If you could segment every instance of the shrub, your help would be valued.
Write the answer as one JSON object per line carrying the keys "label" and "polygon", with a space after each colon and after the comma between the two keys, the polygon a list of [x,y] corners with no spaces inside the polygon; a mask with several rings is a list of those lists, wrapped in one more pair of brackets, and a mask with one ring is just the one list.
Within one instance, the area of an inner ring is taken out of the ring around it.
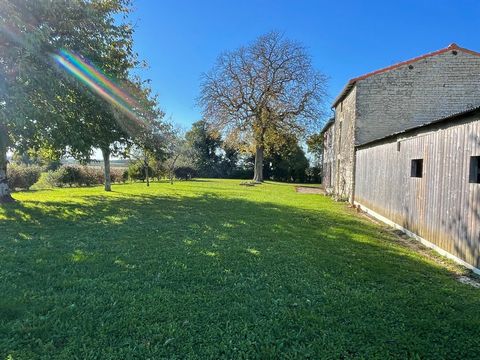
{"label": "shrub", "polygon": [[93,167],[83,166],[82,168],[81,166],[80,177],[80,181],[76,184],[79,186],[87,186],[100,185],[104,183],[104,172],[102,168],[97,167]]}
{"label": "shrub", "polygon": [[136,162],[131,162],[128,167],[128,176],[130,180],[145,180],[145,175],[143,170],[143,166],[142,162],[138,161],[134,161]]}
{"label": "shrub", "polygon": [[234,170],[233,170],[230,175],[229,178],[236,179],[252,179],[254,174],[254,170],[249,168],[239,168]]}
{"label": "shrub", "polygon": [[128,170],[123,168],[111,168],[110,176],[111,178],[112,183],[116,183],[125,182],[128,180]]}
{"label": "shrub", "polygon": [[56,160],[52,160],[54,161],[49,161],[45,166],[45,170],[48,171],[54,171],[58,169],[62,166],[60,161]]}
{"label": "shrub", "polygon": [[[99,167],[95,167],[75,165],[64,165],[54,171],[50,171],[39,174],[35,179],[35,183],[38,179],[38,182],[35,187],[38,188],[44,188],[74,186],[92,186],[104,184],[104,173],[103,169]],[[125,182],[128,178],[128,173],[126,169],[118,168],[111,168],[111,181],[116,183]],[[18,184],[18,180],[11,179],[16,182]],[[21,187],[23,186],[16,185],[16,187]]]}
{"label": "shrub", "polygon": [[90,186],[103,184],[104,180],[103,172],[101,168],[73,165],[65,165],[54,171],[48,171],[41,179],[39,187],[48,187],[81,186]]}
{"label": "shrub", "polygon": [[28,190],[33,185],[38,181],[42,172],[42,167],[35,165],[11,164],[8,168],[8,184],[11,189],[19,188]]}
{"label": "shrub", "polygon": [[81,180],[82,175],[80,167],[75,165],[64,165],[66,166],[62,166],[59,170],[56,171],[61,171],[61,175],[59,178],[60,183],[71,186],[75,185],[79,185]]}
{"label": "shrub", "polygon": [[64,182],[67,177],[67,170],[63,167],[61,167],[54,171],[50,171],[46,173],[45,182],[49,187],[62,187],[66,184]]}
{"label": "shrub", "polygon": [[125,184],[126,180],[127,182],[129,178],[128,169],[124,169],[123,172],[122,176],[122,180]]}
{"label": "shrub", "polygon": [[[144,162],[140,160],[139,160],[129,164],[128,169],[128,176],[130,180],[136,180],[145,181],[146,177],[145,173],[145,169]],[[155,175],[155,170],[150,166],[149,165],[148,168],[149,175],[152,179]]]}
{"label": "shrub", "polygon": [[52,176],[54,172],[52,171],[49,171],[41,173],[39,180],[37,182],[32,188],[37,189],[45,189],[54,187],[59,185],[54,185],[54,180]]}
{"label": "shrub", "polygon": [[196,170],[191,167],[185,166],[181,166],[183,167],[179,167],[174,170],[174,174],[177,179],[186,180],[188,180],[194,178],[196,175]]}

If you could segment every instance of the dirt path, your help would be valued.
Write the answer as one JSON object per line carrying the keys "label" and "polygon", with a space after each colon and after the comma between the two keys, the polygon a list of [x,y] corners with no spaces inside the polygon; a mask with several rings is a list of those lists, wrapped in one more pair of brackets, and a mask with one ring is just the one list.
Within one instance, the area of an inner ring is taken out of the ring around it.
{"label": "dirt path", "polygon": [[300,186],[296,186],[295,188],[297,193],[314,194],[320,194],[325,195],[325,192],[323,188],[317,187],[310,187]]}

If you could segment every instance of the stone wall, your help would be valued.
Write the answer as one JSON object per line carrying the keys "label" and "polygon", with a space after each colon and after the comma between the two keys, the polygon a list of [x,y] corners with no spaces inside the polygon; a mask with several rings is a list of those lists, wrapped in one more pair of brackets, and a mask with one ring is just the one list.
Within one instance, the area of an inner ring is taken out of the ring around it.
{"label": "stone wall", "polygon": [[411,63],[389,71],[371,76],[356,83],[357,92],[356,113],[357,125],[355,139],[357,145],[362,144],[419,125],[459,112],[475,107],[480,105],[480,57],[463,51],[459,49],[452,50]]}
{"label": "stone wall", "polygon": [[335,123],[332,123],[323,133],[323,174],[322,183],[325,190],[327,194],[333,194],[334,190],[335,178],[335,165],[336,159],[334,150],[335,140]]}
{"label": "stone wall", "polygon": [[355,138],[356,106],[357,90],[355,86],[344,99],[335,107],[335,120],[334,151],[336,159],[335,161],[334,192],[337,198],[351,201],[354,187],[354,167],[355,155],[354,148]]}

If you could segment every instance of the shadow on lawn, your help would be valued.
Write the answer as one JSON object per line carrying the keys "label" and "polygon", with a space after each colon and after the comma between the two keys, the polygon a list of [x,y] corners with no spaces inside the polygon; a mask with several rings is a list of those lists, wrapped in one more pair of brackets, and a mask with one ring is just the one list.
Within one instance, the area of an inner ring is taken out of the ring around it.
{"label": "shadow on lawn", "polygon": [[[346,357],[396,354],[400,357],[417,355],[442,357],[454,350],[463,355],[471,354],[476,345],[465,337],[457,336],[448,343],[431,344],[441,337],[465,333],[472,339],[480,336],[478,313],[480,302],[472,290],[451,280],[447,270],[441,269],[391,241],[391,237],[374,226],[348,213],[338,204],[329,209],[308,210],[271,203],[222,198],[211,192],[197,197],[161,197],[144,195],[90,196],[77,203],[51,201],[42,203],[18,202],[2,208],[8,220],[0,221],[0,254],[5,282],[0,287],[7,300],[0,308],[10,321],[27,317],[26,307],[33,313],[50,313],[52,307],[65,306],[70,302],[82,303],[82,321],[92,325],[103,320],[106,299],[111,299],[133,317],[129,325],[111,317],[112,326],[105,336],[80,330],[96,347],[111,336],[121,336],[119,328],[127,326],[138,342],[155,322],[192,323],[192,327],[181,328],[175,336],[179,343],[170,345],[181,352],[185,344],[214,344],[224,338],[240,348],[253,349],[253,354],[276,355],[304,348],[310,355],[329,354]],[[46,341],[55,329],[44,324],[39,329],[29,328],[30,336]],[[78,334],[68,332],[56,348],[61,349],[65,342],[75,343]],[[24,308],[13,311],[9,304],[22,303]],[[154,355],[170,354],[159,345]],[[14,331],[8,336],[21,338],[25,333]],[[255,340],[247,346],[243,341],[250,336]],[[68,316],[60,320],[51,314],[56,321],[69,322]],[[159,339],[160,345],[172,334]],[[29,292],[33,300],[24,297]]]}
{"label": "shadow on lawn", "polygon": [[[305,266],[315,272],[327,271],[338,276],[347,275],[369,282],[382,281],[385,289],[395,289],[404,281],[411,281],[397,276],[403,271],[427,274],[434,271],[448,275],[448,269],[441,269],[394,242],[392,236],[371,224],[343,211],[320,210],[312,211],[266,202],[259,203],[240,199],[225,199],[213,193],[207,193],[197,197],[162,197],[145,195],[123,194],[117,198],[98,196],[84,196],[81,203],[49,201],[40,203],[18,202],[3,208],[7,218],[0,230],[12,241],[30,240],[26,246],[40,251],[45,244],[56,249],[54,257],[61,257],[81,251],[103,255],[122,252],[122,247],[140,249],[134,255],[142,258],[149,255],[141,245],[144,241],[150,246],[157,245],[173,256],[182,256],[193,253],[202,254],[221,261],[227,266],[249,256],[254,256],[257,261],[274,260],[284,265],[284,271],[289,271],[287,266]],[[392,278],[401,282],[396,284]]]}

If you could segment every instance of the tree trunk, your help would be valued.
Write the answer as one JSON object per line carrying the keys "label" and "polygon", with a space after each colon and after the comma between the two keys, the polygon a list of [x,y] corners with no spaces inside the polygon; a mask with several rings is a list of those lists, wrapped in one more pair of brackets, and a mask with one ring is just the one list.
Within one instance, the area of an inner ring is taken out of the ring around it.
{"label": "tree trunk", "polygon": [[264,148],[263,144],[261,145],[256,145],[255,163],[254,172],[254,176],[253,180],[257,182],[264,182],[263,173],[264,152]]}
{"label": "tree trunk", "polygon": [[173,181],[174,175],[175,165],[177,160],[180,155],[176,155],[174,159],[170,168],[170,184],[173,185]]}
{"label": "tree trunk", "polygon": [[7,180],[7,133],[6,127],[2,124],[0,124],[0,204],[5,203],[13,202],[15,200],[11,197],[10,192]]}
{"label": "tree trunk", "polygon": [[104,162],[104,175],[105,181],[104,183],[105,187],[105,191],[110,192],[111,190],[111,185],[110,166],[110,150],[108,149],[102,149],[102,153]]}
{"label": "tree trunk", "polygon": [[146,158],[144,162],[145,168],[145,172],[147,187],[149,187],[150,183],[149,178],[149,174],[148,161]]}

